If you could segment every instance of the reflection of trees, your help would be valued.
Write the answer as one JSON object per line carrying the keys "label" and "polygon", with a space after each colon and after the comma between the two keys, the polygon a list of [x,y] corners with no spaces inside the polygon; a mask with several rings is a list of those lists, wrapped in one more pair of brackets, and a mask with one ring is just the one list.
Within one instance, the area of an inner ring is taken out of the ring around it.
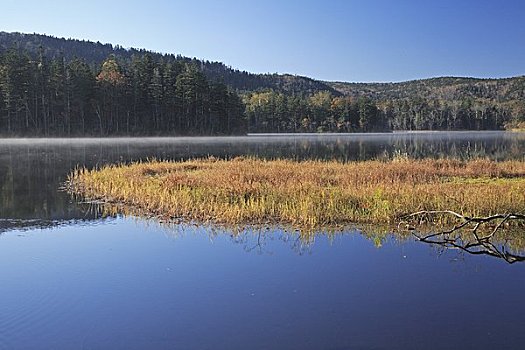
{"label": "reflection of trees", "polygon": [[42,229],[51,227],[56,226],[53,221],[39,220],[27,220],[5,219],[0,219],[0,234],[8,231],[15,230],[21,230],[19,231],[34,229]]}
{"label": "reflection of trees", "polygon": [[28,219],[0,219],[0,234],[5,233],[11,231],[26,231],[38,229],[43,229],[59,227],[70,226],[87,226],[99,224],[100,222],[109,220],[114,218],[108,217],[98,218],[96,221],[92,219],[80,220],[82,219],[60,220],[50,220]]}
{"label": "reflection of trees", "polygon": [[447,157],[459,159],[488,158],[496,160],[513,159],[523,159],[523,146],[525,143],[525,139],[524,135],[514,134],[508,134],[496,132],[484,134],[470,133],[460,133],[455,133],[421,134],[393,136],[391,142],[392,147],[390,152],[405,154],[411,158],[415,158],[434,157],[438,158]]}
{"label": "reflection of trees", "polygon": [[0,145],[0,218],[23,219],[38,219],[47,221],[78,219],[83,218],[84,214],[71,204],[69,196],[58,191],[59,184],[69,169],[76,166],[67,161],[68,154],[52,151],[46,147],[39,147],[4,145]]}
{"label": "reflection of trees", "polygon": [[496,133],[416,133],[331,135],[258,137],[192,138],[129,139],[13,140],[0,140],[0,218],[25,219],[66,220],[96,218],[95,216],[87,216],[67,194],[58,190],[68,173],[77,166],[96,167],[104,164],[143,160],[154,157],[158,159],[179,159],[212,155],[218,157],[231,157],[239,155],[248,155],[267,158],[320,159],[336,159],[344,161],[360,160],[374,158],[389,159],[398,155],[405,155],[412,158],[448,156],[452,157],[481,156],[496,159],[523,159],[525,152],[525,134]]}

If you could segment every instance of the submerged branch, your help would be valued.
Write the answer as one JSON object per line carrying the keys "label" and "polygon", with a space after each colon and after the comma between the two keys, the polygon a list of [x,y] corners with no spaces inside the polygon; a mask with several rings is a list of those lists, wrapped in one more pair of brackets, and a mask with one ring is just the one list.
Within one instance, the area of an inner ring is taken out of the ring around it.
{"label": "submerged branch", "polygon": [[483,217],[471,217],[460,214],[451,210],[436,210],[432,211],[420,211],[402,216],[401,215],[400,219],[408,219],[420,216],[426,216],[440,214],[449,214],[461,219],[466,222],[470,222],[481,223],[492,221],[497,219],[512,220],[525,220],[525,215],[523,214],[509,213],[511,214],[497,214],[489,216]]}
{"label": "submerged branch", "polygon": [[[487,255],[500,258],[511,264],[517,262],[525,261],[525,256],[521,256],[507,251],[505,245],[498,247],[491,241],[495,236],[498,231],[502,230],[505,224],[509,224],[509,221],[525,222],[525,215],[517,213],[497,214],[484,217],[474,217],[466,216],[450,210],[442,210],[438,211],[420,211],[403,216],[402,218],[412,220],[419,219],[419,223],[428,222],[433,222],[428,217],[439,215],[450,215],[461,221],[457,224],[452,227],[452,228],[435,232],[425,235],[421,235],[412,230],[412,234],[421,242],[428,243],[450,249],[456,249],[470,254],[481,255]],[[483,236],[478,235],[478,231],[482,229],[484,225],[488,225],[497,222],[494,228],[490,227],[489,233]],[[475,225],[465,234],[463,230],[471,224]]]}

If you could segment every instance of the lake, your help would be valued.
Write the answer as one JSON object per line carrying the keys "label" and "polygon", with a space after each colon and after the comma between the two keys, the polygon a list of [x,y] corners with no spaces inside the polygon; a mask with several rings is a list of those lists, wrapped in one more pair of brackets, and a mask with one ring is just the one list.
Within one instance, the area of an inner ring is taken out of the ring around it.
{"label": "lake", "polygon": [[[118,215],[104,216],[96,206],[77,202],[60,189],[70,170],[80,166],[95,167],[110,163],[122,163],[151,159],[182,159],[211,156],[228,158],[243,155],[270,158],[360,160],[399,157],[439,157],[509,159],[525,159],[525,133],[491,132],[434,132],[379,134],[293,135],[254,135],[239,137],[86,139],[0,139],[0,289],[0,349],[394,349],[522,349],[525,342],[525,302],[525,263],[483,254],[474,255],[441,246],[419,242],[412,237],[385,233],[379,228],[348,228],[341,232],[319,232],[309,240],[301,239],[297,232],[282,227],[234,229],[186,224],[163,225],[154,221]],[[525,256],[522,246],[509,245],[515,256]]]}

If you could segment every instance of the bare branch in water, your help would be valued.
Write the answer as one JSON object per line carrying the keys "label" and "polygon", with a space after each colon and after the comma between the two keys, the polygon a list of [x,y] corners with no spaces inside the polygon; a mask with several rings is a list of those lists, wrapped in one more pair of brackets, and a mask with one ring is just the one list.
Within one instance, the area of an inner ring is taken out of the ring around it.
{"label": "bare branch in water", "polygon": [[[473,217],[465,216],[453,211],[447,210],[441,211],[421,211],[403,216],[399,226],[403,223],[407,223],[414,220],[421,224],[427,222],[433,222],[432,217],[439,215],[450,215],[456,217],[460,222],[449,229],[439,231],[424,235],[420,235],[416,233],[415,228],[412,228],[412,233],[419,241],[436,245],[449,249],[456,249],[470,254],[479,255],[487,255],[503,259],[509,263],[525,261],[525,256],[521,256],[507,251],[506,246],[497,247],[491,240],[499,230],[500,232],[503,227],[511,221],[525,222],[525,215],[516,213],[498,214],[485,217]],[[481,236],[477,233],[481,228],[493,222],[497,224],[488,234]],[[470,235],[458,234],[470,226]]]}

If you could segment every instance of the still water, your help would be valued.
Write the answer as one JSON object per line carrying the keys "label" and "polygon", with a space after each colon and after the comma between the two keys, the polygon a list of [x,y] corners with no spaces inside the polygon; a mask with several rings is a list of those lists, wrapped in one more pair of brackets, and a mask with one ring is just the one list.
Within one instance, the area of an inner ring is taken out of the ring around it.
{"label": "still water", "polygon": [[[244,137],[156,139],[0,140],[0,345],[0,349],[425,349],[522,349],[525,345],[525,302],[525,262],[512,263],[487,255],[473,255],[418,242],[411,238],[382,235],[379,241],[371,228],[365,232],[355,229],[330,234],[321,232],[309,241],[300,240],[297,233],[278,228],[267,230],[252,229],[234,233],[215,227],[184,224],[168,227],[136,218],[102,217],[88,206],[74,202],[59,189],[69,172],[77,166],[95,167],[110,163],[149,159],[180,159],[205,156],[230,157],[241,155],[303,159],[311,158],[348,160],[403,156],[422,157],[426,156],[485,157],[496,159],[523,159],[525,154],[525,134],[482,131],[478,133],[431,133],[307,136],[279,136],[265,135]],[[519,247],[515,253],[525,255]]]}

